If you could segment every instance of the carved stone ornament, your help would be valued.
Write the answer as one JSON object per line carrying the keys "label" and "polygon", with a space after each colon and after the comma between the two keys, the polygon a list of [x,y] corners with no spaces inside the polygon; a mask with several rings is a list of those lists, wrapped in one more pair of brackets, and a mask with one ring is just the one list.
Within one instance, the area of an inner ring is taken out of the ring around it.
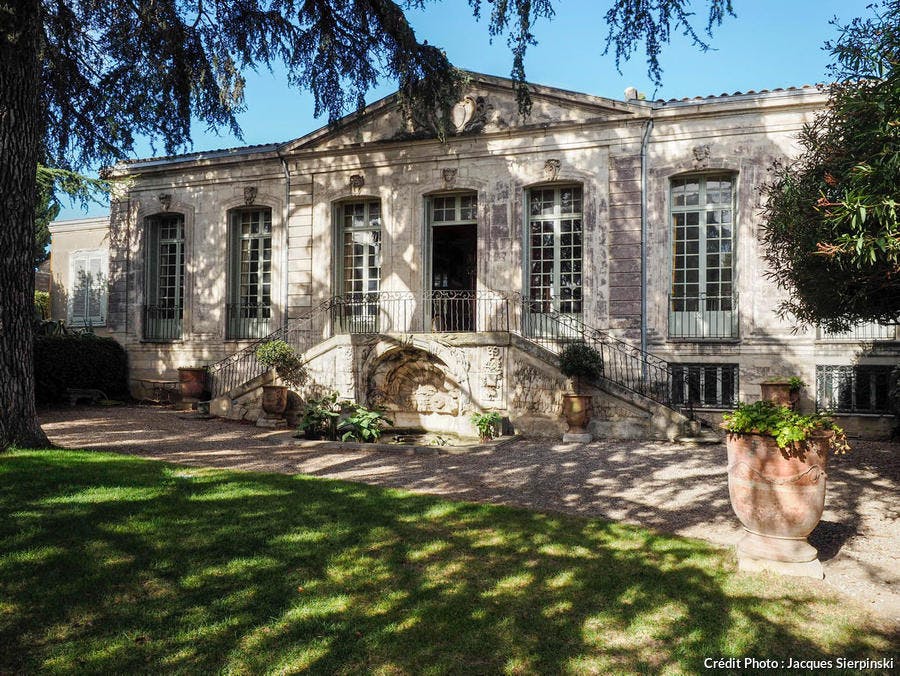
{"label": "carved stone ornament", "polygon": [[170,209],[172,201],[172,194],[159,194],[158,198],[164,210],[167,211]]}
{"label": "carved stone ornament", "polygon": [[458,173],[458,169],[454,168],[444,168],[442,171],[442,177],[444,182],[447,187],[451,186],[455,181]]}
{"label": "carved stone ornament", "polygon": [[253,204],[257,196],[258,191],[257,187],[249,186],[244,188],[244,200],[246,205],[249,206]]}
{"label": "carved stone ornament", "polygon": [[693,169],[704,169],[709,167],[710,147],[707,143],[703,145],[695,146],[693,149]]}
{"label": "carved stone ornament", "polygon": [[358,194],[365,185],[365,180],[363,175],[357,174],[352,174],[349,179],[349,185],[351,190],[354,194]]}
{"label": "carved stone ornament", "polygon": [[558,177],[561,167],[561,161],[558,159],[547,159],[543,169],[544,179],[548,181],[555,181]]}

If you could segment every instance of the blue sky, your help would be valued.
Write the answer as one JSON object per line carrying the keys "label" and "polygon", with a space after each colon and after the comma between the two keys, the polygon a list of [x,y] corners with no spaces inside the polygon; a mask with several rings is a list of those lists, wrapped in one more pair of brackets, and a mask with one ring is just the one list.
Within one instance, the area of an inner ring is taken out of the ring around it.
{"label": "blue sky", "polygon": [[[711,50],[702,53],[679,34],[662,53],[663,86],[656,90],[647,76],[644,52],[636,52],[618,74],[612,54],[603,56],[607,28],[603,20],[608,3],[603,0],[555,0],[556,17],[535,27],[538,45],[530,47],[526,62],[527,78],[533,82],[621,100],[625,88],[633,85],[650,98],[675,98],[813,84],[824,80],[829,57],[821,46],[837,33],[829,23],[834,16],[842,23],[866,14],[867,0],[733,0],[736,17],[729,17],[712,33]],[[284,71],[247,73],[246,110],[238,118],[244,133],[243,139],[207,131],[202,123],[194,126],[192,151],[289,140],[315,130],[328,121],[312,117],[312,98],[308,93],[287,88]],[[504,37],[490,41],[485,20],[475,23],[466,0],[443,0],[408,14],[418,37],[445,49],[453,64],[478,72],[504,76],[509,74],[512,59]],[[368,101],[376,100],[395,90],[395,83],[387,81],[371,92]],[[706,1],[692,0],[699,24],[705,25]],[[86,215],[80,208],[65,208],[59,218],[77,218]],[[139,145],[137,157],[157,154],[148,141]],[[93,206],[89,215],[104,214],[104,207]]]}

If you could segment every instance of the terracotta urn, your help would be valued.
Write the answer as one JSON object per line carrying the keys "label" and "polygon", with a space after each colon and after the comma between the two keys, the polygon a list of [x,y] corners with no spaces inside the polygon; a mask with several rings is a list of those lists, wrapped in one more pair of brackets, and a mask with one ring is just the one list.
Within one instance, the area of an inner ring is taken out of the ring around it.
{"label": "terracotta urn", "polygon": [[181,367],[178,369],[179,375],[179,382],[182,398],[195,399],[200,398],[205,389],[206,383],[206,369],[202,367]]}
{"label": "terracotta urn", "polygon": [[262,405],[263,411],[271,416],[279,417],[283,414],[287,407],[288,399],[288,387],[279,385],[263,385]]}
{"label": "terracotta urn", "polygon": [[831,433],[821,433],[786,449],[779,449],[773,436],[757,434],[731,434],[726,439],[728,459],[728,483],[731,506],[747,533],[737,546],[739,556],[772,561],[803,563],[817,560],[817,550],[805,540],[818,523],[823,513],[826,488],[826,465]]}
{"label": "terracotta urn", "polygon": [[568,426],[567,434],[588,434],[587,425],[590,418],[592,403],[592,397],[588,395],[567,394],[563,396],[563,413],[567,422]]}
{"label": "terracotta urn", "polygon": [[775,380],[765,381],[760,384],[761,392],[761,399],[782,406],[786,406],[793,410],[799,401],[800,389],[792,389],[790,381],[787,379],[782,380]]}

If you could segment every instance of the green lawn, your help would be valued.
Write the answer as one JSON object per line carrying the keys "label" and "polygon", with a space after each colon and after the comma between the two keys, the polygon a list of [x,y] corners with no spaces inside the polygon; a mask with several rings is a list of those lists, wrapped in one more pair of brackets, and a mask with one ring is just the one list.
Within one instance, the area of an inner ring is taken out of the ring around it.
{"label": "green lawn", "polygon": [[888,656],[893,637],[871,625],[855,608],[817,593],[811,583],[736,574],[731,556],[704,543],[597,520],[456,502],[354,484],[293,476],[194,469],[118,455],[60,451],[12,451],[0,457],[0,672],[209,672],[250,673],[311,671],[329,673],[521,673],[698,672],[704,657],[817,658],[824,656]]}

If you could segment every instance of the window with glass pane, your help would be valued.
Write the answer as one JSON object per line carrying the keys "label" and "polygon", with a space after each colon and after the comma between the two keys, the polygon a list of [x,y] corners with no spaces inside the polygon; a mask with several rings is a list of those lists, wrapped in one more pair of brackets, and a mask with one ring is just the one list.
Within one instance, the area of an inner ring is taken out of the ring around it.
{"label": "window with glass pane", "polygon": [[[355,317],[364,322],[374,321],[378,311],[377,296],[380,286],[381,262],[381,224],[380,201],[366,201],[341,204],[339,208],[341,231],[340,237],[342,262],[343,294],[345,298],[345,315]],[[355,330],[350,325],[349,330]]]}
{"label": "window with glass pane", "polygon": [[554,311],[577,314],[582,312],[582,188],[575,186],[532,189],[529,194],[529,291],[533,311],[540,312]]}
{"label": "window with glass pane", "polygon": [[272,315],[272,229],[271,210],[266,208],[236,210],[231,213],[232,274],[231,295],[229,306],[229,338],[258,338],[269,334]]}
{"label": "window with glass pane", "polygon": [[720,338],[736,337],[737,324],[734,304],[733,255],[734,230],[733,215],[733,177],[710,175],[673,179],[671,185],[671,210],[673,229],[673,254],[670,326],[670,337]]}
{"label": "window with glass pane", "polygon": [[674,404],[680,406],[688,406],[696,408],[732,408],[736,405],[738,396],[738,364],[699,364],[673,363],[671,365],[673,393],[672,398]]}
{"label": "window with glass pane", "polygon": [[828,365],[816,365],[816,405],[819,410],[823,409],[845,413],[879,413],[884,414],[890,412],[890,383],[891,365],[854,365],[850,366]]}
{"label": "window with glass pane", "polygon": [[144,328],[145,338],[151,340],[172,340],[181,338],[184,298],[184,218],[182,214],[159,214],[148,219],[148,231],[147,254],[148,258],[147,295]]}
{"label": "window with glass pane", "polygon": [[431,218],[432,224],[466,223],[472,223],[476,221],[477,205],[477,195],[473,194],[440,196],[431,198]]}

